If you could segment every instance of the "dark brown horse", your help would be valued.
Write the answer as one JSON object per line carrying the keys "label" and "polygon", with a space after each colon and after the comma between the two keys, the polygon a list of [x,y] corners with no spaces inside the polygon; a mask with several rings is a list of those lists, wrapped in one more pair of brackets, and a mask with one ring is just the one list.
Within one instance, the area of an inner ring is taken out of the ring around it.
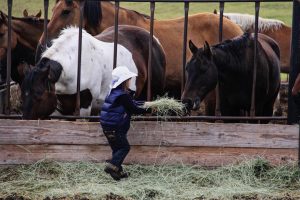
{"label": "dark brown horse", "polygon": [[[262,18],[260,17],[259,19],[258,32],[266,35],[274,39],[278,44],[280,50],[281,58],[280,56],[281,68],[281,72],[285,73],[289,73],[290,67],[290,60],[291,38],[291,27],[288,26],[283,22],[279,20]],[[245,14],[237,13],[224,13],[225,17],[231,20],[240,26],[244,32],[254,32],[255,24],[255,19],[254,15]]]}
{"label": "dark brown horse", "polygon": [[294,96],[298,95],[298,94],[300,91],[300,74],[298,74],[293,87],[292,88],[292,95]]}
{"label": "dark brown horse", "polygon": [[[184,18],[176,18],[178,19],[166,20],[155,20],[154,33],[161,43],[166,53],[166,90],[171,91],[175,96],[180,97],[180,90],[182,71],[182,64],[183,32]],[[188,32],[188,39],[194,40],[197,45],[202,45],[205,40],[206,40],[212,44],[218,43],[219,37],[219,17],[211,13],[201,13],[189,17]],[[114,25],[114,4],[108,2],[86,1],[85,8],[84,28],[90,33],[94,35],[101,32],[106,28]],[[57,37],[61,29],[69,25],[79,25],[79,0],[57,0],[53,10],[52,17],[48,25],[49,37],[52,38]],[[126,24],[138,26],[149,30],[150,24],[150,17],[131,10],[121,8],[119,12],[119,24]],[[232,38],[243,33],[239,26],[227,19],[224,19],[223,32],[223,38],[226,39]],[[187,52],[187,59],[191,56],[191,52]],[[44,39],[44,34],[41,38],[40,43],[43,43]]]}
{"label": "dark brown horse", "polygon": [[[11,43],[12,51],[12,57],[11,78],[18,83],[21,84],[24,77],[23,68],[25,63],[32,65],[36,64],[35,63],[35,50],[39,39],[43,31],[43,24],[44,20],[38,18],[40,14],[38,13],[37,15],[23,18],[12,17],[12,39]],[[0,56],[1,60],[1,73],[2,77],[6,77],[6,54],[8,39],[8,20],[7,15],[0,11],[0,48],[2,52]]]}
{"label": "dark brown horse", "polygon": [[[239,116],[241,113],[250,112],[254,59],[253,61],[254,43],[254,34],[245,33],[244,35],[210,47],[208,43],[202,48],[198,48],[190,41],[189,46],[193,56],[186,66],[188,75],[187,80],[183,94],[182,99],[187,105],[188,109],[198,109],[200,103],[210,91],[214,90],[215,86],[219,81],[221,114],[227,116]],[[279,56],[280,58],[279,47],[275,41],[266,35],[259,34],[258,43],[258,50],[257,71],[255,103],[256,108],[255,113],[258,116],[272,116],[273,112],[273,105],[279,91],[280,85],[280,67]]]}
{"label": "dark brown horse", "polygon": [[[57,53],[58,49],[67,48],[68,42],[61,45],[54,40],[55,47],[51,46],[45,53],[43,58],[39,62],[36,68],[31,71],[26,75],[24,83],[22,85],[22,97],[24,104],[24,111],[23,109],[24,118],[30,119],[45,118],[56,110],[61,114],[66,115],[71,115],[75,112],[76,97],[74,88],[76,83],[73,76],[75,68],[73,68],[74,58],[74,47],[71,47],[62,52]],[[137,89],[137,95],[142,99],[146,99],[146,83],[139,83],[139,79],[147,81],[147,68],[149,47],[148,45],[150,37],[149,32],[144,29],[138,27],[125,25],[119,25],[119,43],[131,53],[127,59],[132,59],[134,63],[129,67],[137,67],[138,77],[135,84]],[[95,76],[96,71],[92,71],[87,74],[91,67],[86,66],[91,66],[98,70],[98,64],[88,64],[82,63],[82,67],[86,70],[82,70],[81,85],[83,89],[80,93],[80,108],[85,111],[88,115],[92,114],[95,115],[99,114],[99,110],[101,102],[97,100],[97,92],[101,91],[92,87],[102,87],[103,82],[108,82],[111,75],[109,68],[112,64],[112,59],[104,57],[102,62],[109,62],[103,65],[108,67],[101,72]],[[165,59],[163,49],[157,40],[154,40],[152,52],[153,56],[152,71],[153,79],[156,79],[152,83],[151,87],[154,95],[162,95],[165,75]],[[95,37],[99,40],[104,47],[110,45],[106,50],[105,54],[113,54],[112,48],[111,48],[114,35],[114,28],[111,27]],[[89,50],[86,45],[90,43],[96,44],[95,38],[91,39],[90,35],[89,40],[85,39],[82,44],[86,46],[82,53],[93,52],[93,48]],[[81,62],[87,62],[90,60],[99,60],[102,56],[97,54],[91,58],[83,57]],[[100,83],[96,83],[100,77],[104,80]],[[107,94],[100,94],[102,99]],[[122,61],[120,55],[118,61]],[[55,75],[55,81],[51,78]],[[122,50],[119,45],[118,51]],[[78,30],[73,33],[78,34]],[[92,106],[92,112],[89,111]],[[76,37],[76,45],[78,40]],[[97,52],[105,52],[102,50]],[[105,77],[102,73],[106,73]],[[74,42],[74,37],[71,41]]]}

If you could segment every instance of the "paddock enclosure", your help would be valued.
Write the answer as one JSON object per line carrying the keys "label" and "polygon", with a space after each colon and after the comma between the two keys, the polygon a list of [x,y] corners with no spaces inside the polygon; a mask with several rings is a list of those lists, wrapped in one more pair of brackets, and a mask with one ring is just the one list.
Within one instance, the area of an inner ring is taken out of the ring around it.
{"label": "paddock enclosure", "polygon": [[[299,146],[298,107],[295,103],[291,94],[291,89],[300,70],[300,1],[293,0],[293,20],[291,48],[291,60],[288,91],[288,117],[256,117],[253,113],[256,104],[252,100],[250,116],[245,117],[229,116],[187,116],[183,117],[167,116],[163,117],[149,116],[140,116],[134,117],[128,136],[130,144],[132,144],[131,152],[124,162],[132,164],[186,164],[213,167],[236,163],[242,160],[260,157],[266,159],[275,165],[299,162]],[[78,46],[77,106],[74,116],[52,116],[50,120],[21,120],[23,116],[11,114],[10,102],[11,52],[11,43],[8,41],[7,56],[7,73],[4,87],[7,91],[1,97],[2,114],[0,116],[0,164],[4,165],[15,164],[30,164],[42,159],[46,159],[62,161],[84,161],[103,162],[110,157],[111,152],[110,148],[98,122],[88,122],[89,118],[97,121],[97,117],[79,117],[80,93],[80,82],[82,33],[84,4],[89,0],[80,1],[80,20]],[[180,0],[144,0],[140,1],[130,0],[113,1],[115,6],[114,25],[115,32],[114,39],[114,66],[116,65],[119,16],[119,2],[150,2],[150,25],[149,30],[151,37],[149,41],[149,66],[151,66],[152,58],[151,50],[153,43],[155,2],[164,2],[173,3],[184,2],[183,15],[183,34],[181,88],[182,93],[185,82],[185,67],[187,60],[188,25],[189,3],[214,2],[220,2],[219,14],[218,35],[220,43],[223,39],[223,13],[226,8],[227,2],[253,2],[253,10],[255,10],[255,45],[257,45],[258,20],[260,8],[260,2],[277,2],[277,0],[248,1],[242,0],[190,0],[186,1]],[[13,0],[8,0],[8,38],[11,38],[11,20]],[[44,34],[47,39],[48,0],[44,0]],[[148,77],[147,100],[153,99],[150,87],[150,83],[156,78],[151,76],[151,70],[148,66]],[[262,120],[272,120],[267,124],[252,123]],[[220,123],[229,120],[241,121],[244,123]],[[255,65],[253,74],[249,74],[256,81],[256,64]],[[252,99],[255,99],[255,88],[252,92]],[[216,109],[218,109],[218,90],[216,94],[217,98]],[[284,121],[284,124],[275,124],[276,121]],[[254,49],[254,64],[256,61],[256,53]],[[76,121],[65,121],[60,119],[70,119]],[[290,2],[290,0],[282,0],[279,2]],[[253,81],[253,89],[257,82]]]}

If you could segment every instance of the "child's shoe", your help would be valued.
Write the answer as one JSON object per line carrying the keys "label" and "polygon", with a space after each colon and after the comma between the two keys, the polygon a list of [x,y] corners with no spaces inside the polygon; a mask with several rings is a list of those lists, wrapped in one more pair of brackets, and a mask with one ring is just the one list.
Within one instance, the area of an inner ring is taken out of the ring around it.
{"label": "child's shoe", "polygon": [[110,163],[107,163],[105,168],[104,171],[109,174],[111,175],[111,176],[114,180],[119,181],[121,178],[121,173],[119,172],[119,168],[114,165]]}

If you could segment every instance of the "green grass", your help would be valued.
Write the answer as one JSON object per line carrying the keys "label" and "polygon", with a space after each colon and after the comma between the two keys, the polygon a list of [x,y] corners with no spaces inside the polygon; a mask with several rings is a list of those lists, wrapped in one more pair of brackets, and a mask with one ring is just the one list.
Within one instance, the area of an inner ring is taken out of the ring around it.
{"label": "green grass", "polygon": [[128,199],[182,199],[180,200],[194,199],[296,199],[300,198],[300,172],[298,166],[284,166],[272,167],[265,160],[258,159],[244,162],[238,165],[234,165],[218,168],[213,170],[205,169],[195,166],[187,166],[183,165],[175,166],[169,166],[165,165],[161,166],[150,165],[146,166],[136,165],[125,166],[126,170],[131,173],[130,178],[117,182],[103,172],[104,164],[82,162],[72,163],[61,163],[57,162],[41,161],[31,165],[20,165],[12,167],[0,167],[0,199],[13,194],[36,200],[43,199],[47,197],[53,198],[68,197],[68,199],[81,199],[77,197],[86,197],[90,199],[117,199],[121,200]]}
{"label": "green grass", "polygon": [[[281,20],[290,25],[292,21],[292,2],[273,2],[271,3],[261,3],[260,16],[269,18],[273,18]],[[183,3],[156,3],[155,18],[158,19],[165,19],[179,17],[183,16],[184,12],[183,7]],[[22,16],[23,9],[27,9],[30,14],[35,14],[41,9],[43,10],[43,0],[13,0],[13,15],[18,16]],[[234,12],[254,14],[254,3],[225,3],[225,12]],[[201,12],[213,12],[213,10],[219,7],[219,3],[190,3],[190,14]],[[138,11],[145,14],[149,14],[149,3],[121,3],[121,6]],[[0,9],[6,11],[7,9],[6,0],[0,0]],[[56,0],[50,0],[49,11],[50,16],[51,14],[51,10]]]}

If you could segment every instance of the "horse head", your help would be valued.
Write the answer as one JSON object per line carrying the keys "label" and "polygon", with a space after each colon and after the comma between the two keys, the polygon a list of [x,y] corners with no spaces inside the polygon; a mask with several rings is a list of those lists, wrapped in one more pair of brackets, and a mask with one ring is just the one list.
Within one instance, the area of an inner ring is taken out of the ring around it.
{"label": "horse head", "polygon": [[[49,22],[47,26],[48,34],[46,43],[47,47],[51,40],[58,37],[61,30],[69,26],[75,26],[79,27],[80,23],[80,2],[82,1],[76,0],[57,0],[55,5],[52,11],[52,17]],[[90,34],[94,35],[100,32],[99,27],[101,23],[102,14],[101,9],[101,5],[99,1],[86,1],[84,4],[84,22],[83,26]],[[45,40],[45,34],[44,31],[40,38],[37,48],[36,59],[36,63],[41,57],[41,53],[47,48],[44,46]]]}
{"label": "horse head", "polygon": [[47,58],[42,58],[37,66],[32,69],[25,72],[25,77],[21,87],[21,93],[23,105],[23,117],[26,119],[32,119],[45,118],[49,116],[50,114],[54,112],[57,105],[57,98],[55,92],[55,82],[57,82],[61,74],[62,70],[62,66],[58,62],[51,60]]}
{"label": "horse head", "polygon": [[[76,0],[57,0],[55,5],[52,11],[52,17],[50,21],[47,26],[48,32],[48,40],[56,38],[59,34],[62,29],[68,26],[79,26],[80,20],[80,2],[82,1]],[[84,25],[85,29],[89,31],[91,27],[93,29],[97,28],[100,23],[102,14],[101,12],[100,1],[86,1],[84,4]],[[44,32],[40,39],[39,44],[43,44],[45,40]],[[91,34],[96,34],[100,31],[93,32],[92,30]]]}
{"label": "horse head", "polygon": [[218,77],[217,69],[215,64],[213,60],[213,56],[210,48],[208,43],[205,41],[204,47],[198,49],[190,39],[189,43],[189,47],[193,55],[189,61],[186,66],[187,78],[184,90],[181,98],[184,104],[186,104],[188,110],[192,109],[195,110],[199,109],[200,103],[210,91],[214,89],[217,83]]}
{"label": "horse head", "polygon": [[38,20],[40,19],[42,13],[40,9],[39,12],[35,15],[29,15],[28,11],[26,10],[28,9],[24,9],[23,12],[23,17],[28,18],[30,18]]}

